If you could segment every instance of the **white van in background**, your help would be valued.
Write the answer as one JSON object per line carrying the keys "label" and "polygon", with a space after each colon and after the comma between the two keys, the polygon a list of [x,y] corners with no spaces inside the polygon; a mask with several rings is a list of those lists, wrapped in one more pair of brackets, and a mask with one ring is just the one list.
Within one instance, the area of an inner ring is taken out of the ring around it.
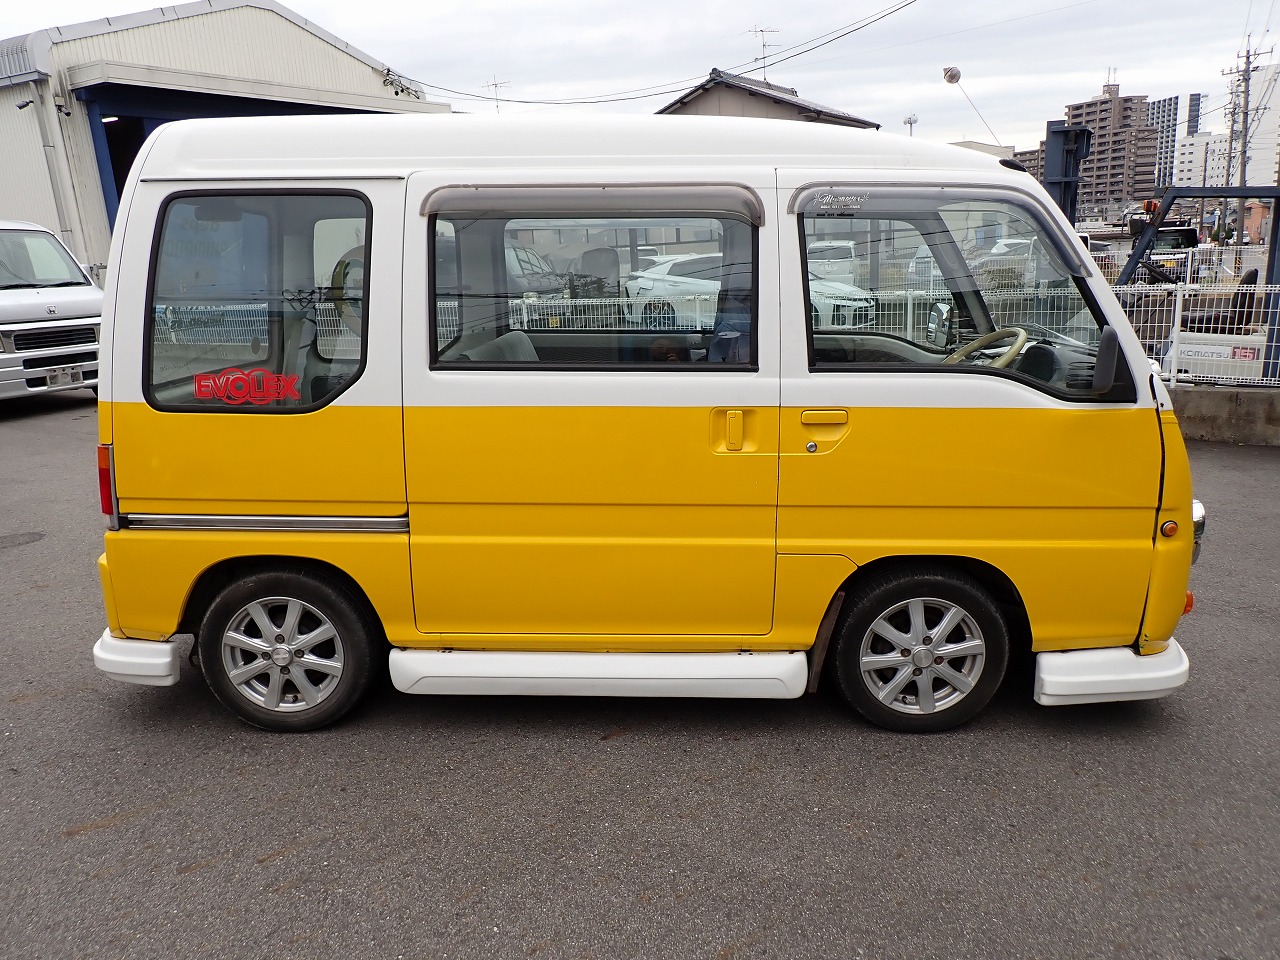
{"label": "white van in background", "polygon": [[32,223],[0,220],[0,399],[88,387],[96,390],[98,371],[98,345],[103,293],[62,243],[49,230]]}

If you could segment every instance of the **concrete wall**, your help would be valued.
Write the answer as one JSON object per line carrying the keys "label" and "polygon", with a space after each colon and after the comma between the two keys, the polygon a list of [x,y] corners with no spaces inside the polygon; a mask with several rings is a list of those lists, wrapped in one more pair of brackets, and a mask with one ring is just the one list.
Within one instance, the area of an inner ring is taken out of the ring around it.
{"label": "concrete wall", "polygon": [[1241,387],[1206,385],[1176,385],[1171,388],[1175,409],[1184,437],[1188,439],[1228,442],[1239,444],[1280,446],[1280,387]]}

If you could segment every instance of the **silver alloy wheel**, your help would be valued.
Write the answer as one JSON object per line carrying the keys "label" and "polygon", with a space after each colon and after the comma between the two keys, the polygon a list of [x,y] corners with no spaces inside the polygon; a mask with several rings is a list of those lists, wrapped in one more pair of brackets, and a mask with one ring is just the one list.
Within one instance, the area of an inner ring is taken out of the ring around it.
{"label": "silver alloy wheel", "polygon": [[230,620],[220,642],[223,669],[234,688],[249,701],[271,711],[291,713],[315,707],[333,693],[343,675],[344,649],[341,636],[328,618],[316,608],[296,598],[270,597],[253,601],[240,609]]}
{"label": "silver alloy wheel", "polygon": [[932,714],[958,704],[976,685],[982,672],[986,654],[986,644],[979,626],[969,613],[952,602],[934,598],[913,598],[893,605],[873,621],[860,643],[858,661],[863,681],[874,696],[887,707],[898,712],[915,715]]}

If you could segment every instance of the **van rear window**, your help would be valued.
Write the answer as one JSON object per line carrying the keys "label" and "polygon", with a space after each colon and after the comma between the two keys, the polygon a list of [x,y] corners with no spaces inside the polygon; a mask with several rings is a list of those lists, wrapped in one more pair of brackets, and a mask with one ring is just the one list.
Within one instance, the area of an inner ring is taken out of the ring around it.
{"label": "van rear window", "polygon": [[217,194],[175,196],[166,204],[157,241],[147,320],[146,394],[154,407],[232,412],[283,412],[315,408],[341,393],[361,372],[366,340],[366,251],[370,230],[370,210],[364,198],[347,194]]}

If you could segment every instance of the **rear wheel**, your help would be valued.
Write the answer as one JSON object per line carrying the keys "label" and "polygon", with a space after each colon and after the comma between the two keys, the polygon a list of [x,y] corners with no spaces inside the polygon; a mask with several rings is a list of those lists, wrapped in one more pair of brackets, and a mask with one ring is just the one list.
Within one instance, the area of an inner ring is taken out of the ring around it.
{"label": "rear wheel", "polygon": [[885,573],[857,589],[850,597],[837,632],[835,657],[838,686],[848,703],[869,720],[888,729],[906,732],[932,732],[948,729],[971,719],[988,703],[1003,679],[1008,659],[1008,629],[996,605],[981,585],[963,574],[939,569],[916,568]]}
{"label": "rear wheel", "polygon": [[357,599],[337,582],[295,569],[253,574],[228,586],[216,597],[206,613],[199,634],[200,663],[208,684],[220,701],[248,723],[270,730],[299,731],[314,729],[336,721],[358,703],[367,690],[373,673],[375,634]]}

